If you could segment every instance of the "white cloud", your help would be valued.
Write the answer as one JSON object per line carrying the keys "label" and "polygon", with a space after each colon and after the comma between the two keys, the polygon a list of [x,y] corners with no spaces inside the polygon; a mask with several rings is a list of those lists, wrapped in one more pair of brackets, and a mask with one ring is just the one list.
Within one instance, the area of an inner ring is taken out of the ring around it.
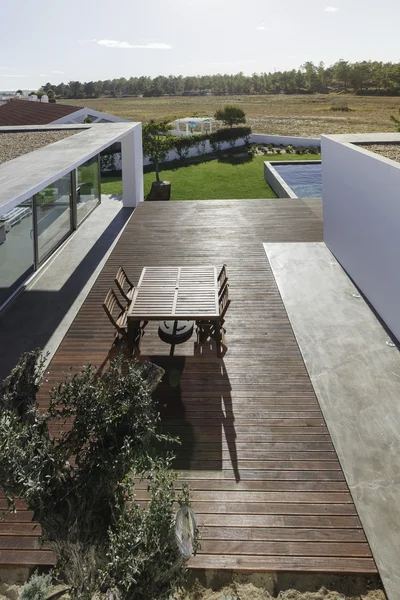
{"label": "white cloud", "polygon": [[338,11],[339,9],[336,7],[332,6],[328,6],[323,10],[326,12],[334,13]]}
{"label": "white cloud", "polygon": [[8,67],[0,66],[0,70],[8,70],[11,68]]}
{"label": "white cloud", "polygon": [[115,40],[110,40],[104,39],[106,40],[92,40],[97,42],[97,44],[107,47],[113,48],[134,49],[152,49],[165,50],[173,48],[170,44],[160,43],[136,44],[132,44],[128,42],[119,41]]}
{"label": "white cloud", "polygon": [[17,74],[9,75],[1,74],[0,77],[7,78],[12,78],[10,79],[17,78],[23,78],[28,76],[26,75],[21,75]]}
{"label": "white cloud", "polygon": [[53,70],[52,73],[55,74],[62,74],[65,72],[58,70]]}
{"label": "white cloud", "polygon": [[265,22],[261,22],[260,25],[257,26],[257,30],[262,31],[268,30],[269,29],[266,24]]}
{"label": "white cloud", "polygon": [[48,77],[44,74],[40,74],[37,76],[42,77]]}

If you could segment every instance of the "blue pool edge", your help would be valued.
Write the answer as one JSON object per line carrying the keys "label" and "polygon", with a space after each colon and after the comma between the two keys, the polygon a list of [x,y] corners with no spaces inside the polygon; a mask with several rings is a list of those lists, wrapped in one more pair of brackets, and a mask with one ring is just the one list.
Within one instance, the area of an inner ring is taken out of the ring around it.
{"label": "blue pool edge", "polygon": [[295,160],[297,161],[264,161],[264,177],[266,181],[279,198],[291,198],[295,199],[299,198],[293,190],[276,170],[273,165],[279,166],[288,165],[299,165],[322,164],[322,160],[307,160],[301,161]]}

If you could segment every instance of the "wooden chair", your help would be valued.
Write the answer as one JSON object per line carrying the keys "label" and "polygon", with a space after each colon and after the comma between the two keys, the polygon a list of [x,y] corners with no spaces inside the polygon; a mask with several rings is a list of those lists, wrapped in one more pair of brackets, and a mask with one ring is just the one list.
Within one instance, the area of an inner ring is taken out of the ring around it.
{"label": "wooden chair", "polygon": [[[120,302],[118,298],[112,288],[110,288],[102,305],[105,312],[108,318],[116,330],[117,334],[123,337],[127,334],[127,313],[126,309]],[[117,316],[115,317],[114,315],[117,310]]]}
{"label": "wooden chair", "polygon": [[[146,321],[143,325],[139,322],[131,323],[128,329],[127,316],[127,307],[123,306],[112,288],[110,288],[102,305],[110,321],[116,330],[116,335],[120,341],[126,342],[130,351],[133,351],[135,345],[140,352],[140,345],[141,339],[144,334],[144,328]],[[114,316],[116,311],[117,315]]]}
{"label": "wooden chair", "polygon": [[228,291],[229,290],[229,286],[226,278],[226,281],[223,287],[220,291],[219,296],[219,305],[220,319],[221,325],[223,325],[225,321],[225,315],[229,306],[231,302]]}
{"label": "wooden chair", "polygon": [[218,276],[218,278],[219,296],[220,296],[226,283],[227,283],[228,279],[226,271],[226,264],[224,264]]}
{"label": "wooden chair", "polygon": [[133,283],[131,282],[122,266],[120,266],[117,272],[116,276],[114,280],[119,291],[128,304],[132,301],[133,294],[135,289]]}
{"label": "wooden chair", "polygon": [[197,321],[198,342],[202,344],[209,338],[216,340],[218,346],[217,350],[219,358],[227,352],[227,346],[225,336],[226,331],[224,327],[226,313],[231,301],[229,298],[229,285],[228,287],[227,279],[219,293],[219,311],[220,315],[218,321]]}

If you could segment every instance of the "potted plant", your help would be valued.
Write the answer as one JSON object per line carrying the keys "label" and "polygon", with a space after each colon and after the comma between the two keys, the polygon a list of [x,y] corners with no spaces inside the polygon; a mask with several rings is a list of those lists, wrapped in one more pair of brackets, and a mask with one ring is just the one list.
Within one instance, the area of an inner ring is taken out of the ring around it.
{"label": "potted plant", "polygon": [[156,177],[156,181],[152,183],[151,190],[146,200],[170,200],[171,184],[169,181],[161,181],[159,175],[159,164],[166,160],[168,153],[174,146],[175,141],[173,136],[170,132],[172,127],[168,120],[152,120],[143,126],[143,147],[144,155],[149,157],[150,161],[154,164]]}

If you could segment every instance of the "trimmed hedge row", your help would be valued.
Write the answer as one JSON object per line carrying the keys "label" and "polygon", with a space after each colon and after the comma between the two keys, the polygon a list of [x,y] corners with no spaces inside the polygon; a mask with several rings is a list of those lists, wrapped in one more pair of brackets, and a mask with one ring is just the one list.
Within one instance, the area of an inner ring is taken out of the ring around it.
{"label": "trimmed hedge row", "polygon": [[175,146],[174,148],[181,159],[187,158],[189,154],[189,149],[193,147],[197,147],[197,151],[199,155],[206,153],[205,152],[206,143],[208,140],[215,153],[216,152],[220,151],[222,144],[228,142],[233,148],[238,139],[244,139],[245,143],[248,143],[251,133],[251,127],[234,127],[230,128],[224,128],[210,134],[204,134],[187,136],[183,136],[176,139]]}
{"label": "trimmed hedge row", "polygon": [[[237,140],[242,139],[248,145],[251,132],[251,128],[244,126],[240,127],[224,128],[210,134],[204,134],[176,137],[174,141],[174,147],[171,149],[176,151],[180,159],[185,159],[189,157],[190,149],[196,146],[197,154],[200,156],[206,153],[207,145],[208,141],[215,153],[221,151],[222,143],[229,143],[232,148],[235,146]],[[101,171],[112,171],[115,166],[115,160],[121,158],[121,152],[111,152],[107,149],[101,153]]]}

